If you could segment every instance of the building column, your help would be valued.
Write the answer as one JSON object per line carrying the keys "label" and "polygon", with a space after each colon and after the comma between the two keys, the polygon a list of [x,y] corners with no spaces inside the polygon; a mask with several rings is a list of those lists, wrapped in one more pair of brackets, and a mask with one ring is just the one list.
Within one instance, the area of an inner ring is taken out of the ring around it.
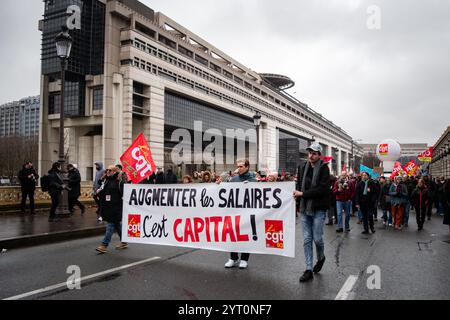
{"label": "building column", "polygon": [[342,163],[341,165],[342,159],[341,151],[338,147],[337,149],[337,153],[338,157],[337,162],[337,171],[336,175],[339,176],[341,174],[342,170]]}
{"label": "building column", "polygon": [[164,105],[165,97],[165,93],[163,85],[158,86],[153,84],[150,89],[150,117],[148,122],[146,122],[144,126],[145,134],[147,137],[154,161],[156,166],[164,167],[164,123],[165,119],[164,114],[165,109]]}
{"label": "building column", "polygon": [[133,140],[133,121],[132,117],[133,97],[133,80],[129,78],[124,78],[123,80],[122,101],[123,99],[122,112],[123,117],[122,122],[122,143],[121,147],[122,153],[132,144]]}
{"label": "building column", "polygon": [[[80,172],[82,182],[83,181],[92,181],[94,177],[90,174],[92,176],[88,176],[88,172],[87,168],[94,168],[93,162],[94,163],[93,153],[94,149],[93,138],[92,136],[82,136],[84,137],[79,137],[78,142],[79,155],[78,158],[78,168]],[[94,170],[91,171],[94,173]]]}
{"label": "building column", "polygon": [[346,160],[347,174],[350,170],[350,153],[346,152]]}
{"label": "building column", "polygon": [[260,130],[260,154],[259,158],[260,162],[260,170],[276,171],[278,169],[277,164],[278,161],[277,156],[278,155],[277,150],[278,141],[277,138],[277,129],[274,123],[269,120],[265,120],[261,124],[262,130]]}

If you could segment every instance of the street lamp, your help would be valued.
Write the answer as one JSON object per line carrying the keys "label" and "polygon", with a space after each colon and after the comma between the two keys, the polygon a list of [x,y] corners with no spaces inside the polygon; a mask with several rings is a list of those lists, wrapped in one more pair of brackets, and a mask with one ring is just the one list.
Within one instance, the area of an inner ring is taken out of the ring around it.
{"label": "street lamp", "polygon": [[359,139],[353,140],[352,138],[351,145],[352,161],[351,166],[350,166],[353,172],[355,172],[354,163],[355,165],[355,157],[356,159],[354,152],[354,147],[355,143],[357,143],[359,141],[363,141],[363,139]]}
{"label": "street lamp", "polygon": [[[67,187],[68,181],[67,172],[65,164],[64,147],[64,101],[65,91],[64,93],[65,85],[65,77],[66,61],[70,56],[72,45],[72,39],[68,32],[68,28],[66,26],[62,26],[62,31],[56,36],[55,40],[57,55],[60,59],[61,63],[61,75],[60,114],[59,137],[59,162],[61,166],[61,169],[63,176],[64,183]],[[63,189],[57,210],[57,215],[69,215],[68,204],[68,191],[65,189]]]}
{"label": "street lamp", "polygon": [[257,137],[256,144],[257,161],[256,164],[256,172],[260,171],[259,170],[259,129],[261,117],[261,115],[258,110],[253,117],[254,123],[256,130],[256,139]]}

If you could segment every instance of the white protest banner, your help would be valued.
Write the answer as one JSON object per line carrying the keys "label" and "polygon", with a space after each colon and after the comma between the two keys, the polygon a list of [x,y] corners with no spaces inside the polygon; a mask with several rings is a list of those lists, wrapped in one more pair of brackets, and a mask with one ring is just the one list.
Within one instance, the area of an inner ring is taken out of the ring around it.
{"label": "white protest banner", "polygon": [[295,257],[295,202],[293,195],[295,188],[295,182],[271,183],[240,183],[164,185],[125,185],[123,199],[122,242],[197,248],[230,252],[243,252],[278,255],[290,257]]}

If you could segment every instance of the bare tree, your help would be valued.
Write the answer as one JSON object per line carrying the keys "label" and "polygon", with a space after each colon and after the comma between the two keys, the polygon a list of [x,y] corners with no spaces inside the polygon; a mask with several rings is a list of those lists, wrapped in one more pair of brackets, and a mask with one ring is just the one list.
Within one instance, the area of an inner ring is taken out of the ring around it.
{"label": "bare tree", "polygon": [[25,161],[30,161],[36,164],[38,160],[38,140],[37,136],[33,137],[15,136],[8,136],[6,137],[0,137],[0,145],[2,149],[0,153],[0,175],[8,177],[11,179],[17,175]]}

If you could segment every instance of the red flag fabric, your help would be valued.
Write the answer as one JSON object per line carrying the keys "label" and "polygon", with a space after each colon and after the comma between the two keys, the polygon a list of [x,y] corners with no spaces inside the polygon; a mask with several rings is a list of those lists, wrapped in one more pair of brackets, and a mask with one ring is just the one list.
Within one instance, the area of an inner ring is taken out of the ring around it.
{"label": "red flag fabric", "polygon": [[331,156],[321,156],[320,159],[324,161],[326,163],[331,163],[333,159],[333,157]]}
{"label": "red flag fabric", "polygon": [[400,162],[396,161],[398,162],[395,162],[392,174],[391,173],[390,179],[392,179],[396,176],[402,173],[403,172],[404,172]]}
{"label": "red flag fabric", "polygon": [[138,183],[151,175],[155,171],[156,167],[152,157],[150,149],[148,144],[142,132],[124,153],[120,158],[123,167],[123,171],[126,172],[129,181],[132,181],[132,183]]}
{"label": "red flag fabric", "polygon": [[433,147],[431,147],[426,150],[418,154],[418,157],[419,161],[424,162],[430,162],[432,161]]}
{"label": "red flag fabric", "polygon": [[342,171],[347,171],[347,168],[345,163],[342,169]]}
{"label": "red flag fabric", "polygon": [[409,176],[411,176],[415,174],[415,173],[419,168],[419,167],[412,159],[411,161],[407,163],[403,169],[407,174]]}

